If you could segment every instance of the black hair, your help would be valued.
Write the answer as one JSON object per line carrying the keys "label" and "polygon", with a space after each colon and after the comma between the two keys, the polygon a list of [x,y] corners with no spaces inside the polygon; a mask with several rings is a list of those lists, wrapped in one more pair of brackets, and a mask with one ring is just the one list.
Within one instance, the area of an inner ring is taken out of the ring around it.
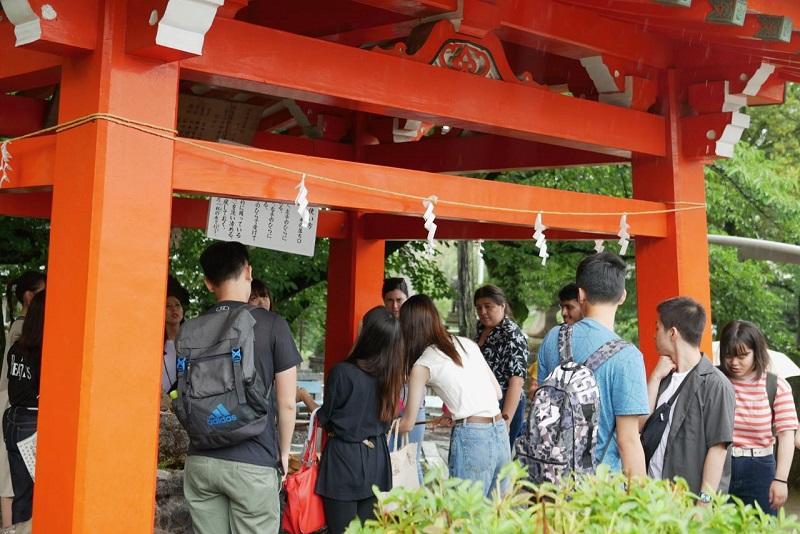
{"label": "black hair", "polygon": [[572,300],[578,300],[578,287],[576,283],[572,282],[562,287],[558,294],[559,301],[564,302]]}
{"label": "black hair", "polygon": [[227,242],[217,241],[208,246],[203,252],[200,257],[200,262],[205,276],[213,285],[218,286],[228,280],[233,279],[239,276],[244,268],[249,264],[249,255],[246,247],[242,243],[236,242]]}
{"label": "black hair", "polygon": [[36,354],[40,352],[42,347],[44,326],[45,304],[46,290],[42,290],[35,295],[32,300],[23,323],[20,337],[16,343],[22,350],[29,354]]}
{"label": "black hair", "polygon": [[679,296],[664,301],[658,304],[657,309],[659,316],[659,320],[665,329],[676,328],[682,337],[686,342],[694,347],[699,347],[705,327],[706,319],[706,312],[702,305],[693,299],[688,297]]}
{"label": "black hair", "polygon": [[251,293],[255,293],[259,297],[272,299],[272,296],[267,285],[263,281],[259,279],[254,278],[251,282]]}
{"label": "black hair", "polygon": [[403,353],[403,339],[400,325],[393,315],[382,306],[378,306],[367,312],[362,319],[362,327],[356,342],[347,359],[351,363],[378,380],[379,401],[378,410],[380,420],[389,423],[395,418],[397,406],[405,376]]}
{"label": "black hair", "polygon": [[189,293],[173,275],[169,275],[167,285],[167,297],[174,297],[179,301],[184,309],[189,307],[190,301],[190,297]]}
{"label": "black hair", "polygon": [[502,289],[494,285],[488,284],[477,289],[474,294],[473,303],[475,305],[480,298],[488,298],[498,305],[505,306],[508,304],[508,300]]}
{"label": "black hair", "polygon": [[749,349],[753,352],[756,378],[760,379],[766,371],[770,360],[765,336],[758,326],[751,322],[740,320],[733,320],[724,326],[720,335],[720,367],[723,373],[729,377],[733,376],[728,367],[728,361],[731,356],[746,354]]}
{"label": "black hair", "polygon": [[616,304],[623,298],[625,287],[626,263],[618,256],[610,252],[602,252],[584,258],[578,265],[576,273],[576,286],[585,291],[587,300],[592,304]]}
{"label": "black hair", "polygon": [[384,296],[388,293],[395,290],[400,290],[407,298],[409,295],[409,290],[406,282],[404,278],[401,277],[385,278],[384,280],[381,295]]}
{"label": "black hair", "polygon": [[6,289],[6,293],[9,315],[10,319],[13,319],[16,303],[23,304],[23,297],[26,292],[31,291],[35,291],[40,285],[44,285],[46,282],[45,274],[37,271],[25,271],[16,278],[7,284]]}

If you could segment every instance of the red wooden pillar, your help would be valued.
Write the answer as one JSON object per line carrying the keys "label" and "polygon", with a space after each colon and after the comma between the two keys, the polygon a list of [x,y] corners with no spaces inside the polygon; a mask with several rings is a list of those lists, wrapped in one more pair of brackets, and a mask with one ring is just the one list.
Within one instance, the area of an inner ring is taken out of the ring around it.
{"label": "red wooden pillar", "polygon": [[[152,532],[153,525],[161,360],[171,206],[173,142],[101,120],[58,134],[54,183],[48,276],[48,287],[33,524],[36,533],[114,532],[119,533]],[[102,3],[99,20],[100,36],[94,53],[65,61],[62,76],[59,118],[61,122],[96,112],[111,113],[170,128],[175,126],[179,66],[138,59],[125,54],[125,2],[110,0]]]}
{"label": "red wooden pillar", "polygon": [[381,294],[384,272],[385,240],[363,239],[363,228],[364,214],[359,212],[350,213],[350,237],[345,239],[331,239],[329,257],[325,357],[325,372],[346,357],[358,333],[359,324],[364,313],[373,307],[382,303]]}
{"label": "red wooden pillar", "polygon": [[[657,315],[656,305],[664,299],[679,295],[692,297],[704,305],[709,316],[702,344],[704,352],[711,355],[710,316],[710,278],[706,212],[702,208],[670,214],[667,219],[668,235],[664,238],[636,238],[636,270],[640,344],[648,369],[652,369],[658,359],[654,339]],[[676,71],[667,71],[664,87],[668,137],[668,155],[663,158],[635,158],[632,165],[634,198],[676,203],[705,203],[704,165],[702,161],[688,160],[681,155],[680,130],[680,106]]]}

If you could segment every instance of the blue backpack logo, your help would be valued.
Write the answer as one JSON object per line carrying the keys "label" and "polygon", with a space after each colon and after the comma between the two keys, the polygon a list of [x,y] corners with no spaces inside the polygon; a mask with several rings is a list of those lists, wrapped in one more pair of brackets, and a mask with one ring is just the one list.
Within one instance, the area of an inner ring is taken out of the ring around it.
{"label": "blue backpack logo", "polygon": [[237,417],[234,415],[232,415],[220,402],[208,418],[208,425],[212,426],[224,424],[236,421]]}

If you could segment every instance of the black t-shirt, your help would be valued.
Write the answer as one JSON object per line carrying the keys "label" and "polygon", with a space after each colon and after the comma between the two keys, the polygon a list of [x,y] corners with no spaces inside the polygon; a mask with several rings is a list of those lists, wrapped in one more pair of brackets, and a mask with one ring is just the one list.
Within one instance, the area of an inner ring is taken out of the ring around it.
{"label": "black t-shirt", "polygon": [[7,369],[9,402],[11,406],[38,407],[41,361],[41,350],[32,352],[24,351],[17,342],[10,347],[7,357]]}
{"label": "black t-shirt", "polygon": [[[288,323],[279,315],[261,308],[254,308],[251,313],[256,322],[254,326],[254,346],[256,370],[264,381],[267,388],[273,383],[275,374],[285,371],[299,364],[302,360],[294,342]],[[232,446],[223,448],[196,450],[190,447],[189,454],[276,468],[280,463],[279,447],[278,443],[276,410],[274,409],[268,416],[270,420],[262,434]],[[213,313],[222,308],[235,308],[246,304],[242,302],[230,301],[221,301],[206,313]],[[273,389],[272,397],[276,396]]]}

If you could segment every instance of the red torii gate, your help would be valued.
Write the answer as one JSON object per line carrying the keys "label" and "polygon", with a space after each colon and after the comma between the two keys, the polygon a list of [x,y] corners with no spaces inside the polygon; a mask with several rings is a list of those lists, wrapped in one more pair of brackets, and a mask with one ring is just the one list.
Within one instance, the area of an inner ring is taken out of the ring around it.
{"label": "red torii gate", "polygon": [[[315,0],[4,0],[0,29],[0,135],[14,137],[44,128],[49,106],[34,89],[58,85],[58,124],[95,115],[79,126],[11,143],[14,169],[0,192],[0,214],[52,218],[34,525],[37,532],[139,532],[152,530],[158,418],[158,384],[170,226],[204,227],[207,201],[172,197],[175,192],[292,201],[300,172],[309,174],[310,202],[334,208],[322,214],[318,236],[331,238],[328,319],[326,366],[344,356],[354,337],[359,316],[375,303],[383,276],[385,239],[423,239],[421,199],[435,194],[439,239],[529,239],[534,213],[544,210],[549,239],[613,238],[626,212],[635,238],[641,347],[650,364],[654,361],[655,304],[664,298],[686,293],[710,305],[703,170],[708,160],[729,154],[747,122],[738,107],[782,103],[785,82],[799,79],[795,56],[800,48],[791,20],[800,20],[800,5],[791,0]],[[302,102],[265,118],[248,148],[172,138],[179,102],[188,82]],[[631,163],[634,188],[632,200],[560,191],[439,174],[515,168],[539,168]],[[425,130],[444,126],[443,135],[424,137]],[[593,217],[550,213],[613,213]]]}

